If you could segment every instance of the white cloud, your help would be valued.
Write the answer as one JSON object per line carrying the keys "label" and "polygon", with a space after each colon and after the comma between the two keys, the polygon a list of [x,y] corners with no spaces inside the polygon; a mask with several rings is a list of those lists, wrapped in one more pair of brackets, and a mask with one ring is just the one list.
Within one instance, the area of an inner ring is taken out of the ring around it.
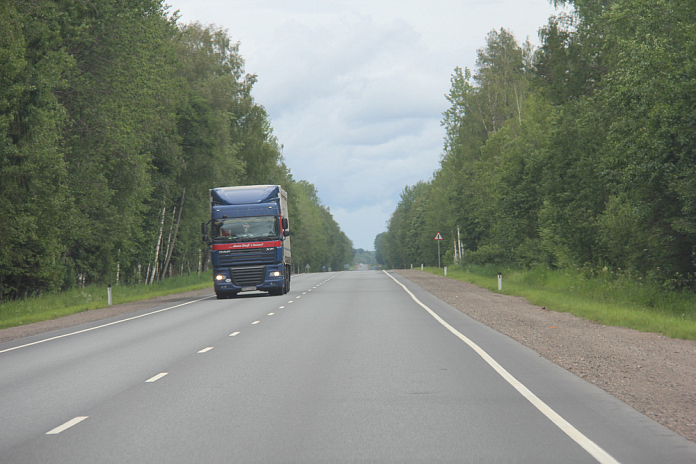
{"label": "white cloud", "polygon": [[253,93],[258,103],[266,107],[276,136],[284,148],[284,157],[294,176],[314,184],[322,201],[357,248],[372,249],[375,236],[383,230],[405,187],[430,178],[438,166],[443,144],[444,130],[439,123],[448,104],[444,96],[449,90],[451,73],[456,66],[474,68],[477,49],[484,46],[487,32],[504,27],[512,31],[520,42],[528,38],[537,43],[537,31],[554,11],[546,0],[397,0],[172,0],[173,9],[181,8],[183,22],[198,20],[226,28],[234,41],[239,40],[247,71],[259,76]]}
{"label": "white cloud", "polygon": [[353,244],[354,248],[362,248],[368,250],[374,250],[374,238],[386,229],[386,222],[393,212],[393,204],[389,201],[381,201],[383,202],[374,203],[356,208],[349,209],[341,208],[330,208],[332,215],[337,222],[342,225],[342,230],[349,237],[365,235],[366,230],[371,238],[369,242],[361,243],[357,243],[353,239]]}

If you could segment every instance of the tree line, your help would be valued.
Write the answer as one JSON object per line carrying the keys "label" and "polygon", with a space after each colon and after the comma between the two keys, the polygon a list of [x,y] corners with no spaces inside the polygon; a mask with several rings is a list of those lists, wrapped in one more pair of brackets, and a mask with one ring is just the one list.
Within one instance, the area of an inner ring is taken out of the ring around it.
{"label": "tree line", "polygon": [[212,187],[253,184],[281,184],[289,195],[294,262],[319,269],[324,265],[341,268],[352,259],[352,244],[319,199],[313,184],[293,179],[265,109],[251,95],[257,76],[245,72],[238,46],[223,29],[196,23],[186,24],[160,0],[11,0],[0,2],[0,224],[0,300],[56,291],[90,283],[126,283],[150,281],[175,273],[196,272],[206,267],[207,250],[201,239],[200,224],[209,218],[208,189]]}
{"label": "tree line", "polygon": [[[477,55],[476,70],[455,68],[447,98],[451,106],[443,115],[445,142],[439,168],[431,179],[405,188],[386,230],[374,240],[379,261],[390,267],[437,263],[437,248],[432,240],[438,230],[444,234],[444,262],[503,263],[525,266],[544,265],[557,268],[576,267],[596,271],[611,269],[663,284],[670,288],[696,287],[696,0],[558,0],[553,3],[569,7],[539,30],[540,46],[536,50],[527,43],[519,44],[508,30],[491,31]],[[459,254],[458,239],[464,252]]]}

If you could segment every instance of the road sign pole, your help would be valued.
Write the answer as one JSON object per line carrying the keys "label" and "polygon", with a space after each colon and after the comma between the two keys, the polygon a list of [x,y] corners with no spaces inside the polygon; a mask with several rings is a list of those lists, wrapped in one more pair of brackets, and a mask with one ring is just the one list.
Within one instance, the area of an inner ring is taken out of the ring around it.
{"label": "road sign pole", "polygon": [[438,247],[438,268],[442,267],[441,266],[440,259],[440,242],[439,240],[437,241]]}

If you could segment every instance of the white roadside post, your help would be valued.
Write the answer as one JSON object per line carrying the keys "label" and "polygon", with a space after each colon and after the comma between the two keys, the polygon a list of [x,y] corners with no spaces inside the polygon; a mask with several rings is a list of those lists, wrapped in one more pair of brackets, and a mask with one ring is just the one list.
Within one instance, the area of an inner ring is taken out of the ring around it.
{"label": "white roadside post", "polygon": [[498,289],[499,291],[502,290],[502,273],[498,273]]}
{"label": "white roadside post", "polygon": [[112,292],[111,285],[108,285],[107,290],[108,307],[112,305]]}

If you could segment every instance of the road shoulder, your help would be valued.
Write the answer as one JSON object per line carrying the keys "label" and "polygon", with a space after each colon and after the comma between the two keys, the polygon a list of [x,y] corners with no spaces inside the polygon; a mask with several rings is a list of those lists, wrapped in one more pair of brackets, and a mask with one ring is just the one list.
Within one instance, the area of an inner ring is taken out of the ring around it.
{"label": "road shoulder", "polygon": [[463,313],[532,349],[547,359],[599,387],[649,417],[688,439],[696,443],[696,341],[673,339],[657,334],[641,332],[620,327],[604,326],[569,314],[550,311],[530,304],[522,298],[494,293],[471,284],[416,270],[394,270],[399,274]]}
{"label": "road shoulder", "polygon": [[55,330],[77,326],[83,324],[129,314],[142,310],[187,299],[200,297],[214,293],[211,286],[210,288],[152,298],[136,302],[114,305],[100,309],[85,311],[68,316],[0,330],[0,343],[6,342]]}

